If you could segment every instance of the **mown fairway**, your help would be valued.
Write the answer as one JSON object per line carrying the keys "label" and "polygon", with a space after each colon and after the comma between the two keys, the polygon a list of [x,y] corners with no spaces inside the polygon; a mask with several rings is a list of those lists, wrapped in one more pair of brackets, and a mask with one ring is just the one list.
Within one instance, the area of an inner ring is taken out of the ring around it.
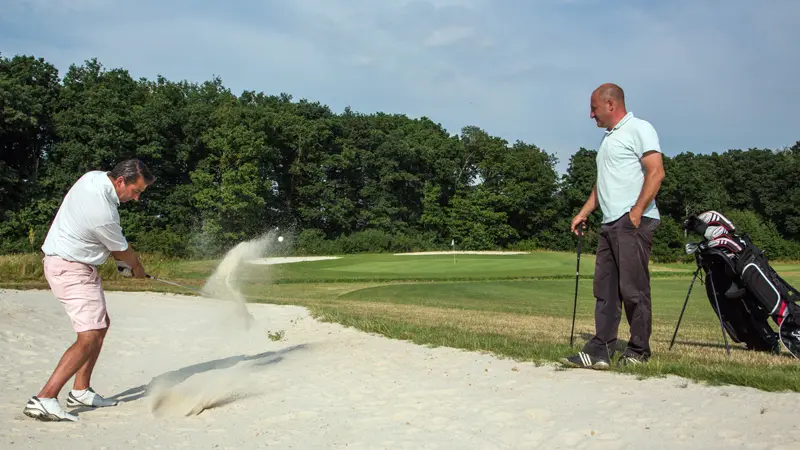
{"label": "mown fairway", "polygon": [[[249,265],[240,278],[241,288],[253,302],[305,304],[319,319],[333,321],[393,338],[408,339],[420,344],[443,345],[478,351],[487,351],[535,362],[548,362],[578,350],[593,332],[592,255],[582,255],[574,348],[568,347],[575,286],[575,254],[546,252],[523,255],[456,255],[455,264],[451,254],[441,256],[345,255],[341,259],[276,265]],[[747,351],[731,341],[732,355],[727,358],[719,323],[711,308],[703,284],[696,282],[673,349],[668,349],[695,267],[681,264],[655,265],[651,266],[654,316],[652,343],[654,356],[648,365],[627,370],[642,376],[678,375],[707,382],[745,385],[767,390],[800,390],[800,363],[786,353],[777,356]],[[217,261],[157,261],[145,261],[152,274],[198,287],[213,271]],[[35,260],[0,258],[0,273],[5,274],[1,287],[45,287]],[[182,291],[169,285],[120,279],[110,267],[102,267],[108,289]],[[776,263],[775,267],[791,283],[800,285],[800,265]],[[629,331],[624,314],[620,326],[620,346],[624,346]]]}
{"label": "mown fairway", "polygon": [[[387,281],[487,280],[520,279],[535,277],[575,277],[575,258],[562,253],[548,252],[531,254],[515,255],[479,255],[455,254],[455,260],[452,254],[434,255],[394,255],[390,254],[368,255],[350,255],[335,260],[275,265],[268,269],[276,282]],[[582,257],[582,267],[587,268],[594,264],[594,258],[590,255]]]}

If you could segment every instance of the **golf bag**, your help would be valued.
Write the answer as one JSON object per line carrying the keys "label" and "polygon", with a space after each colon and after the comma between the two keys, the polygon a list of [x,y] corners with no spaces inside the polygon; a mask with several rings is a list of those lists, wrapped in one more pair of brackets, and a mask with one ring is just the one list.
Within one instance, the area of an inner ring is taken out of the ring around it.
{"label": "golf bag", "polygon": [[[694,254],[697,266],[705,272],[705,285],[708,298],[723,327],[734,342],[743,343],[752,350],[780,353],[781,342],[794,356],[800,355],[800,308],[798,291],[781,277],[770,265],[764,251],[754,244],[746,233],[737,234],[735,226],[723,215],[715,211],[709,211],[689,217],[684,223],[684,229],[701,235],[704,239],[698,243],[687,244],[686,251]],[[770,318],[778,327],[778,333],[770,326]]]}

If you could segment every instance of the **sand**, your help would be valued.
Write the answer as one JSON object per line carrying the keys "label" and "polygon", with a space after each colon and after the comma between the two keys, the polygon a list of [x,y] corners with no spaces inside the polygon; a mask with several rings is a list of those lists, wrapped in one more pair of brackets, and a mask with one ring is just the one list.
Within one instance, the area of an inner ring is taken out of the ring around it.
{"label": "sand", "polygon": [[[770,393],[739,387],[708,387],[673,377],[641,380],[625,375],[585,370],[563,370],[447,348],[428,348],[314,320],[302,307],[253,304],[247,306],[256,323],[248,329],[237,329],[219,320],[219,300],[155,293],[107,292],[112,324],[92,382],[97,391],[120,400],[120,406],[94,410],[76,409],[80,423],[42,423],[21,414],[28,397],[37,392],[74,336],[63,310],[49,291],[16,291],[0,290],[0,448],[117,448],[438,449],[563,448],[620,449],[630,448],[779,449],[797,448],[800,437],[797,416],[800,394]],[[156,386],[167,387],[170,398],[153,394]],[[281,341],[267,337],[283,331]]]}

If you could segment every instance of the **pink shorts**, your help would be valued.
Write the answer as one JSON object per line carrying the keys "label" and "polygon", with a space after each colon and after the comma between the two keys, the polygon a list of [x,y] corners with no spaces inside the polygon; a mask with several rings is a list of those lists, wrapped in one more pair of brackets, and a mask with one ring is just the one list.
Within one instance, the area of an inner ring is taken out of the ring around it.
{"label": "pink shorts", "polygon": [[62,304],[71,320],[74,331],[79,332],[106,328],[108,324],[108,318],[104,293],[99,275],[96,267],[84,263],[68,261],[56,256],[45,256],[43,260],[44,268],[44,274],[54,294]]}

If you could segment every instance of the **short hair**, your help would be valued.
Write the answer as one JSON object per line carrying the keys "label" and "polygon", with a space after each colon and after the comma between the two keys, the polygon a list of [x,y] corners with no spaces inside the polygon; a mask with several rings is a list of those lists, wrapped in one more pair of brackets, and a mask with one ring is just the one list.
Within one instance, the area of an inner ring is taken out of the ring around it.
{"label": "short hair", "polygon": [[624,105],[625,103],[625,95],[623,89],[619,86],[613,83],[606,83],[597,88],[598,95],[602,98],[611,98]]}
{"label": "short hair", "polygon": [[141,176],[147,186],[151,184],[157,179],[140,159],[130,159],[118,163],[111,171],[107,172],[107,175],[115,179],[122,176],[126,185],[136,183]]}

